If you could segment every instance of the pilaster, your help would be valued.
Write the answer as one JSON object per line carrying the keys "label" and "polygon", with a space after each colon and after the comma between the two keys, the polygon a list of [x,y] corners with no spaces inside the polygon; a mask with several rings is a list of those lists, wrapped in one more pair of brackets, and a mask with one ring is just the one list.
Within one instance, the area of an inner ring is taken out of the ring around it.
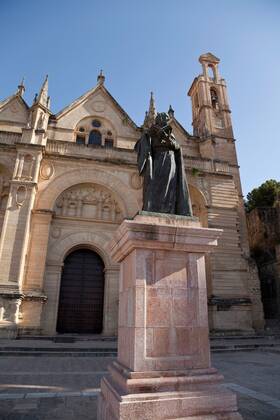
{"label": "pilaster", "polygon": [[[18,299],[22,299],[22,287],[25,269],[27,252],[29,240],[31,215],[37,190],[37,186],[40,164],[42,157],[42,149],[41,146],[17,144],[17,157],[12,180],[10,182],[10,190],[1,233],[0,244],[0,295],[4,300],[1,307],[4,308],[6,300],[10,301],[12,322],[16,325],[18,318]],[[0,309],[2,324],[6,322],[5,315],[5,310]]]}

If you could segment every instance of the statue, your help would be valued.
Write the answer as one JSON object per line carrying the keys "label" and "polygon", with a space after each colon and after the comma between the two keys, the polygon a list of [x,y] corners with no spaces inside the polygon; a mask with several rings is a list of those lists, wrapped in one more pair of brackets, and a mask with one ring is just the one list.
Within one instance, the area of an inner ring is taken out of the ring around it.
{"label": "statue", "polygon": [[144,177],[143,188],[143,211],[192,216],[189,193],[186,181],[183,159],[181,149],[172,132],[172,128],[170,125],[170,116],[166,113],[158,113],[155,119],[155,123],[149,129],[144,131],[143,134],[136,144],[135,149],[138,155],[137,158],[139,174]]}

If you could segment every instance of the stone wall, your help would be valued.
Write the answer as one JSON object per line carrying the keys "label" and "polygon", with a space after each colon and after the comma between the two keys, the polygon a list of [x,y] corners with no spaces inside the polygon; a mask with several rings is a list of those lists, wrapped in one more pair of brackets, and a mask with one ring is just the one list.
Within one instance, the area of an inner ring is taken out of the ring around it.
{"label": "stone wall", "polygon": [[265,317],[267,320],[280,318],[280,232],[280,208],[278,205],[275,207],[265,207],[253,209],[247,216],[247,220],[248,226],[250,247],[252,255],[257,265],[261,283],[262,299],[264,307]]}

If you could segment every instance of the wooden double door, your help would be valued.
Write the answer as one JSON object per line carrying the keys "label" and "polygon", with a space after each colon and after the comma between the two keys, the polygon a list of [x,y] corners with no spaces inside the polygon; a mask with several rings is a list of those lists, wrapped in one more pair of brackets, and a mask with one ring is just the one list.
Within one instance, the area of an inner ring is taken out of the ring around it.
{"label": "wooden double door", "polygon": [[61,279],[58,313],[57,328],[57,332],[64,333],[97,334],[102,333],[103,315],[104,283],[104,264],[100,256],[96,253],[88,249],[78,249],[69,254],[65,259]]}

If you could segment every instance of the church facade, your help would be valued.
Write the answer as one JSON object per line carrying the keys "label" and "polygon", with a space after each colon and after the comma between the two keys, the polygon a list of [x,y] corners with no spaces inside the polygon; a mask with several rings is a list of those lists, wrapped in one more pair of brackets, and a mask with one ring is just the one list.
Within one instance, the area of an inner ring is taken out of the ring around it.
{"label": "church facade", "polygon": [[[91,333],[114,337],[117,333],[119,266],[110,259],[106,245],[124,218],[132,218],[142,207],[142,182],[138,175],[134,145],[141,135],[142,128],[136,125],[105,87],[105,77],[100,73],[96,86],[57,114],[51,113],[47,78],[31,107],[23,99],[24,87],[21,83],[16,93],[0,103],[0,337],[33,334],[54,335],[58,333],[87,334]],[[219,59],[208,53],[201,56],[202,73],[194,79],[188,93],[192,103],[193,119],[193,135],[189,134],[176,119],[173,110],[169,109],[174,134],[182,149],[194,215],[199,218],[202,226],[224,229],[215,254],[206,256],[209,318],[210,329],[216,331],[250,331],[263,328],[263,315],[259,281],[256,268],[250,258],[243,201],[226,85],[218,70]],[[151,96],[149,109],[143,126],[148,125],[155,119],[155,99]]]}

